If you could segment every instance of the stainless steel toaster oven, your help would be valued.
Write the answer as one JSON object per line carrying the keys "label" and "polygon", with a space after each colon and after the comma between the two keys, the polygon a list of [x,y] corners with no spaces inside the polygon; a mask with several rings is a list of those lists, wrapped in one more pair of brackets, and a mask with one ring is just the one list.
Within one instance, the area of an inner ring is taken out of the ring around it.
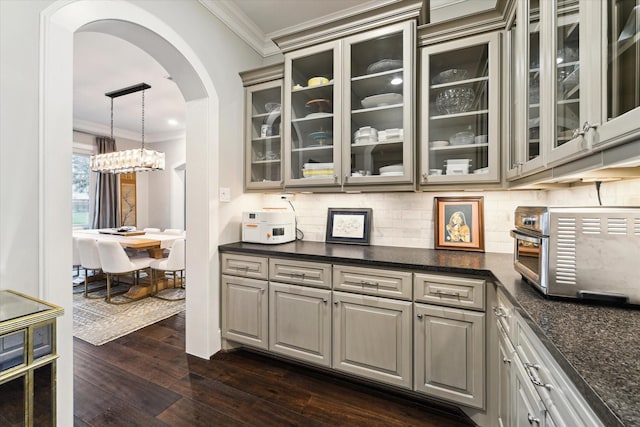
{"label": "stainless steel toaster oven", "polygon": [[517,207],[514,219],[515,227],[510,233],[514,240],[514,268],[530,283],[547,295],[621,303],[640,304],[640,246],[640,207]]}

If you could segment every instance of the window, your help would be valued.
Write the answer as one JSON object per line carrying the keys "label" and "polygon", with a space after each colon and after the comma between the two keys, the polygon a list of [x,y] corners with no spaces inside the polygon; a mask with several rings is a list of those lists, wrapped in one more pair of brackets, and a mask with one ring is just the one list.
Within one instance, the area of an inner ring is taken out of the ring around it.
{"label": "window", "polygon": [[72,225],[76,227],[80,226],[84,228],[90,228],[90,183],[89,154],[84,154],[74,153],[72,157]]}

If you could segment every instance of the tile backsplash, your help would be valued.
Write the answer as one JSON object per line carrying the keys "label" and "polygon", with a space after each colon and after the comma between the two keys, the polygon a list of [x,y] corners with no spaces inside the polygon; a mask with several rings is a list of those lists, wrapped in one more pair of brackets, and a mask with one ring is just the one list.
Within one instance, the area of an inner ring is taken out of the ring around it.
{"label": "tile backsplash", "polygon": [[[568,188],[548,190],[525,190],[437,193],[426,192],[410,193],[322,194],[296,194],[291,203],[295,209],[299,228],[304,234],[304,240],[325,241],[327,214],[327,208],[356,208],[367,207],[373,209],[371,241],[371,245],[434,248],[434,226],[433,215],[434,197],[484,196],[484,223],[485,251],[490,252],[512,253],[514,243],[508,233],[513,226],[513,212],[518,205],[554,205],[593,206],[598,205],[597,193],[594,185],[581,185]],[[603,205],[633,205],[640,206],[640,180],[632,180],[617,182],[606,182],[601,185],[600,194]],[[288,207],[287,202],[280,199],[279,195],[264,195],[263,203],[265,207]]]}

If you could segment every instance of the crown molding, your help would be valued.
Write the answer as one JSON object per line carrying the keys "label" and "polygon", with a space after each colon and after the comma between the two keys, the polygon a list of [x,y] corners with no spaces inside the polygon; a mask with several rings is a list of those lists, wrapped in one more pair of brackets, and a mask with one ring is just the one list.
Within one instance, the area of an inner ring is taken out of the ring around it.
{"label": "crown molding", "polygon": [[[111,135],[111,131],[110,126],[104,124],[77,119],[73,119],[73,130],[97,136],[103,136],[107,137]],[[178,139],[184,139],[186,134],[184,130],[176,130],[176,131],[157,133],[145,134],[145,144],[149,143],[150,144],[170,141]],[[115,138],[122,138],[133,141],[140,141],[140,133],[120,128],[114,127],[113,132]]]}
{"label": "crown molding", "polygon": [[230,29],[258,53],[264,57],[275,55],[280,53],[278,48],[246,14],[231,0],[198,0],[202,5],[224,23]]}

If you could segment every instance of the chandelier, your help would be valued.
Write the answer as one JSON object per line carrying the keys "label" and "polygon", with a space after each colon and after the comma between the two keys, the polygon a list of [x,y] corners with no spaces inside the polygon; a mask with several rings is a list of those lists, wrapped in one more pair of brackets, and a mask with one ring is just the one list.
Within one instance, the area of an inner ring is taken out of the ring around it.
{"label": "chandelier", "polygon": [[152,87],[145,82],[125,88],[104,94],[111,98],[111,139],[114,140],[113,131],[113,100],[117,97],[141,91],[142,93],[142,131],[141,148],[93,155],[90,158],[90,167],[92,171],[103,173],[111,173],[116,174],[159,170],[163,170],[165,166],[165,154],[163,153],[145,148],[144,139],[144,91]]}

